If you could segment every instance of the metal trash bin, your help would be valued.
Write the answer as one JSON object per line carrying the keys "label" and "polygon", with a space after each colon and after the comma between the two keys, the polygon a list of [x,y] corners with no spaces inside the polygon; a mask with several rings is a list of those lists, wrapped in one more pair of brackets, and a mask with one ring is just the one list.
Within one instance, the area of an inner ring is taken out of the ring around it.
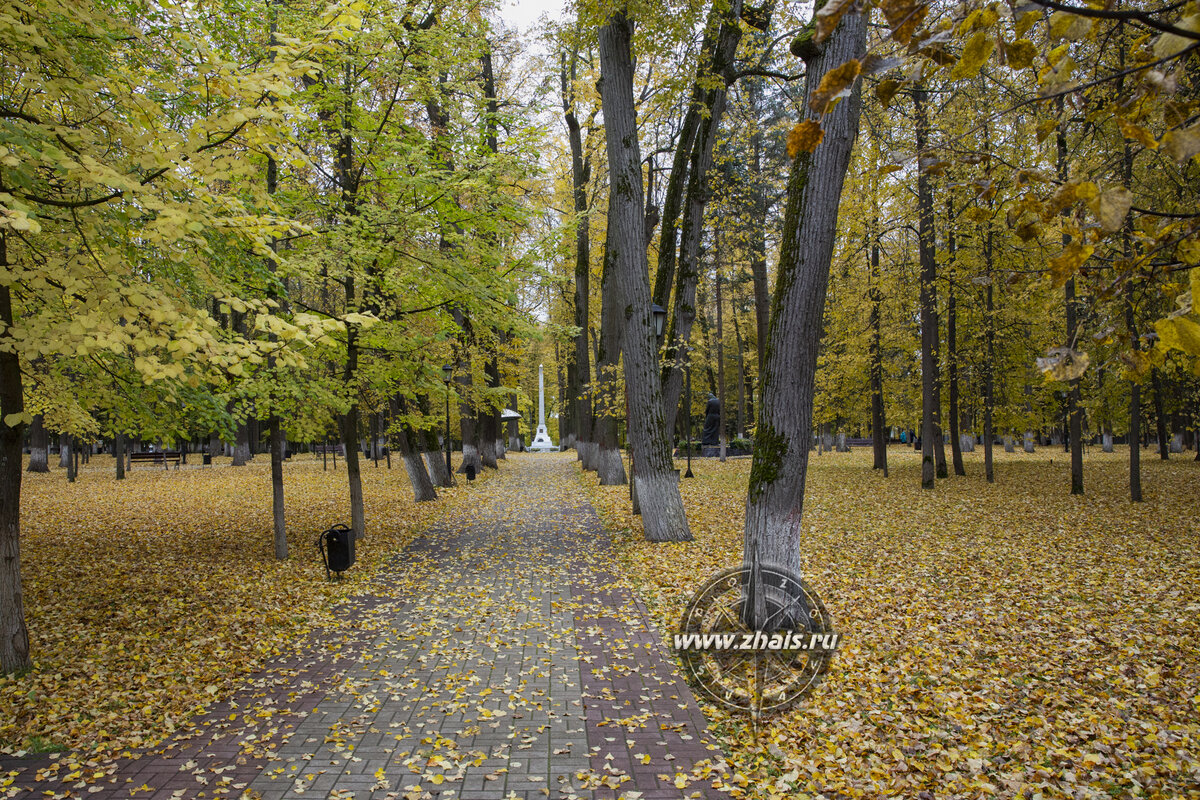
{"label": "metal trash bin", "polygon": [[204,453],[202,457],[202,461],[203,465],[212,466],[212,455],[209,453]]}
{"label": "metal trash bin", "polygon": [[468,481],[473,481],[476,476],[476,470],[474,464],[467,464],[464,468],[465,473]]}
{"label": "metal trash bin", "polygon": [[327,574],[327,578],[333,579],[331,573],[337,574],[339,578],[341,573],[354,564],[355,560],[355,553],[353,543],[353,532],[345,525],[339,523],[326,530],[319,535],[317,541],[317,546],[321,553]]}

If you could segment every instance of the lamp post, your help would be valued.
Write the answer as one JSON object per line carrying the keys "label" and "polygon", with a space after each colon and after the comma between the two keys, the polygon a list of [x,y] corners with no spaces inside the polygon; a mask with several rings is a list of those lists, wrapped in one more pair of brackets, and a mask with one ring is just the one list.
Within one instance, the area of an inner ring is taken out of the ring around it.
{"label": "lamp post", "polygon": [[446,387],[445,400],[445,428],[446,450],[446,467],[449,475],[453,475],[451,460],[451,449],[452,445],[451,441],[449,411],[450,387],[450,383],[452,379],[455,365],[447,364],[442,366],[443,379]]}
{"label": "lamp post", "polygon": [[660,339],[663,335],[667,313],[666,309],[656,304],[652,304],[651,311],[653,318],[656,339]]}

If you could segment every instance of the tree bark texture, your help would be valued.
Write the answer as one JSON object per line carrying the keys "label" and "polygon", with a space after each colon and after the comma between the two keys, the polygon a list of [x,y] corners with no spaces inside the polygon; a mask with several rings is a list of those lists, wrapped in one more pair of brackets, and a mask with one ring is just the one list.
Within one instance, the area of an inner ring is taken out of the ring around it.
{"label": "tree bark texture", "polygon": [[[24,422],[11,425],[4,421],[11,415],[24,414],[23,383],[19,357],[14,349],[4,346],[14,323],[10,287],[0,283],[0,671],[10,673],[31,668],[31,663],[23,600],[20,558],[20,495],[22,476],[22,447]],[[8,267],[6,236],[0,231],[0,266]]]}
{"label": "tree bark texture", "polygon": [[[1084,494],[1082,429],[1083,415],[1079,378],[1070,379],[1067,397],[1067,429],[1071,468],[1071,494]],[[1064,287],[1064,297],[1067,347],[1074,352],[1078,345],[1078,327],[1079,305],[1076,294],[1074,277],[1068,279]],[[1068,175],[1066,134],[1064,126],[1060,122],[1056,137],[1057,159],[1057,172],[1060,180],[1065,183]],[[1064,247],[1069,243],[1070,237],[1064,233],[1062,239]],[[1063,101],[1059,98],[1058,109],[1061,114],[1063,108]]]}
{"label": "tree bark texture", "polygon": [[567,126],[572,168],[572,192],[575,215],[574,324],[579,330],[574,339],[574,353],[570,374],[570,395],[574,404],[574,419],[575,445],[578,456],[587,465],[586,450],[590,441],[592,429],[592,412],[589,392],[591,381],[590,356],[588,342],[590,282],[590,228],[588,214],[587,186],[590,180],[590,162],[585,160],[583,154],[581,128],[575,113],[574,84],[576,77],[577,51],[572,51],[570,58],[569,72],[565,62],[562,71],[562,90],[564,117]]}
{"label": "tree bark texture", "polygon": [[633,25],[621,10],[612,15],[600,31],[601,94],[610,174],[609,217],[605,257],[606,280],[613,282],[621,327],[624,374],[629,407],[628,431],[636,485],[646,537],[653,541],[691,540],[672,458],[664,416],[651,307],[651,295],[643,236],[644,232],[642,176],[633,93],[633,63],[630,48]]}
{"label": "tree bark texture", "polygon": [[[800,577],[803,499],[812,428],[814,386],[826,294],[835,239],[839,199],[858,127],[861,104],[860,85],[856,80],[849,95],[821,120],[825,136],[811,153],[801,151],[794,157],[789,180],[777,280],[774,292],[744,530],[744,559],[746,566],[770,566]],[[864,54],[867,19],[864,14],[848,13],[825,42],[808,50],[804,105],[828,70]],[[762,607],[756,603],[749,623],[762,623]]]}
{"label": "tree bark texture", "polygon": [[873,284],[869,290],[871,305],[869,324],[871,335],[869,347],[871,394],[873,469],[883,470],[884,477],[888,477],[886,425],[883,389],[882,338],[881,320],[883,295],[877,285],[878,281],[880,248],[877,236],[877,219],[871,228],[873,237],[870,250],[870,273]]}
{"label": "tree bark texture", "polygon": [[44,417],[41,413],[34,415],[30,428],[30,444],[31,454],[27,472],[44,473],[49,472],[48,459],[49,438],[48,433],[44,425]]}
{"label": "tree bark texture", "polygon": [[288,559],[288,546],[285,519],[285,505],[283,471],[285,440],[282,423],[278,414],[272,414],[269,423],[271,471],[273,510],[274,553],[277,560]]}
{"label": "tree bark texture", "polygon": [[[389,442],[394,442],[401,455],[413,491],[415,503],[437,500],[437,494],[420,449],[418,437],[408,425],[401,422],[393,422],[391,434],[387,438]],[[394,420],[404,414],[403,400],[395,396],[391,401],[392,416]],[[441,469],[445,472],[445,465],[443,460]]]}
{"label": "tree bark texture", "polygon": [[732,79],[733,62],[741,36],[740,18],[742,6],[741,0],[732,0],[729,9],[722,16],[720,29],[713,47],[709,75],[720,83],[704,92],[703,102],[707,112],[700,120],[690,156],[672,308],[666,338],[667,345],[663,365],[663,389],[666,429],[673,432],[683,386],[684,368],[683,347],[690,341],[691,329],[696,317],[696,291],[699,274],[705,209],[710,196],[709,181],[714,149],[726,103],[727,85]]}
{"label": "tree bark texture", "polygon": [[[938,356],[939,334],[937,311],[932,194],[927,171],[918,168],[918,238],[920,267],[920,316],[922,351],[922,407],[921,440],[922,461],[921,484],[923,488],[932,489],[938,476],[937,453],[941,449],[940,396],[938,389],[939,360]],[[913,98],[916,111],[916,145],[919,159],[924,158],[929,127],[927,107],[927,93],[922,85],[913,88]]]}
{"label": "tree bark texture", "polygon": [[956,243],[952,200],[947,199],[947,220],[946,225],[948,257],[947,342],[947,368],[949,379],[949,405],[952,464],[955,476],[966,476],[962,453],[964,445],[960,433],[960,372],[957,347],[957,302],[955,280]]}

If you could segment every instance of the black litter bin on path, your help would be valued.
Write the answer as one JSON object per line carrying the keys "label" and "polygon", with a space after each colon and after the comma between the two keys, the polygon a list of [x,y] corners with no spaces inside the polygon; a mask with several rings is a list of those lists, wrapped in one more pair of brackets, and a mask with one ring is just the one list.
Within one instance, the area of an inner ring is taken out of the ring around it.
{"label": "black litter bin on path", "polygon": [[355,563],[355,554],[353,546],[353,534],[350,528],[343,524],[337,524],[318,535],[317,545],[321,553],[328,577],[332,579],[331,572],[339,575]]}

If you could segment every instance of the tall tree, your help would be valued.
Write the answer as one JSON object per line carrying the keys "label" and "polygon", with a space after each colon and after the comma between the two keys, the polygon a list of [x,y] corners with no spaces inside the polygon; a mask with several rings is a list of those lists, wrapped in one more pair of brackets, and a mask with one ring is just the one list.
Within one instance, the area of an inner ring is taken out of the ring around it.
{"label": "tall tree", "polygon": [[612,12],[600,30],[601,95],[610,175],[608,226],[605,247],[605,282],[612,282],[620,320],[625,383],[629,408],[628,426],[634,470],[633,483],[640,502],[646,537],[654,541],[675,541],[691,539],[669,446],[657,360],[644,234],[642,171],[633,93],[634,70],[631,47],[633,24],[622,8]]}
{"label": "tall tree", "polygon": [[[780,256],[770,322],[770,334],[763,371],[755,447],[748,492],[744,536],[744,560],[747,565],[770,566],[798,576],[802,572],[801,555],[803,498],[812,425],[815,373],[842,188],[858,128],[861,103],[857,67],[865,47],[867,23],[866,13],[846,13],[848,4],[841,4],[837,15],[818,16],[822,29],[812,24],[792,43],[792,52],[806,61],[805,102],[809,117],[795,127],[789,141],[793,161],[789,181]],[[752,601],[747,621],[756,628],[765,622],[765,595],[752,586]],[[831,84],[850,93],[830,109],[829,99]]]}

